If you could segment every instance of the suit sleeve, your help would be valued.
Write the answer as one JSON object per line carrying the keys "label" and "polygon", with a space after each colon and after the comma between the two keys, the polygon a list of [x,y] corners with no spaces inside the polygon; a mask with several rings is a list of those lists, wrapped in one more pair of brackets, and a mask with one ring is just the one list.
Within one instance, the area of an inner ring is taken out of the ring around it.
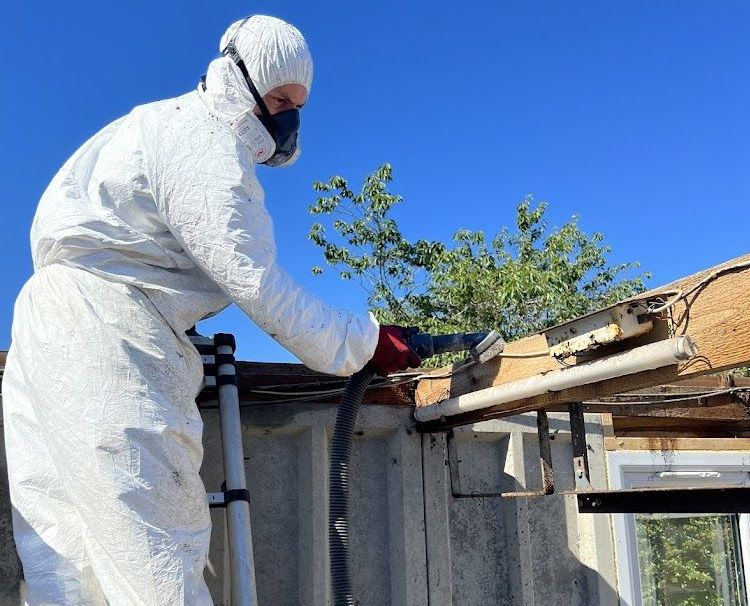
{"label": "suit sleeve", "polygon": [[371,314],[357,314],[333,308],[298,285],[277,262],[272,222],[263,202],[263,191],[255,176],[254,166],[245,150],[232,134],[208,119],[182,130],[179,120],[167,125],[150,126],[142,131],[147,179],[157,207],[167,227],[199,267],[261,328],[313,370],[343,376],[356,372],[372,358],[378,337],[378,323]]}

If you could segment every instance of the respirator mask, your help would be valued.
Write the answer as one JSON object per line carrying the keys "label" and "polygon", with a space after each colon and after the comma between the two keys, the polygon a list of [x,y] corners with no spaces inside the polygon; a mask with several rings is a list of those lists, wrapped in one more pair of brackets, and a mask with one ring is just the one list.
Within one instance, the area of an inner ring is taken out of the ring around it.
{"label": "respirator mask", "polygon": [[[233,61],[241,71],[251,93],[261,112],[260,116],[251,115],[249,111],[242,114],[232,121],[230,125],[241,139],[248,141],[258,162],[273,167],[286,166],[291,164],[299,157],[298,140],[298,133],[300,126],[300,114],[298,109],[291,109],[275,114],[271,114],[249,75],[248,71],[233,42],[231,40],[222,53]],[[253,120],[259,120],[267,133],[261,133],[258,128],[253,128]],[[274,151],[270,153],[272,146]]]}

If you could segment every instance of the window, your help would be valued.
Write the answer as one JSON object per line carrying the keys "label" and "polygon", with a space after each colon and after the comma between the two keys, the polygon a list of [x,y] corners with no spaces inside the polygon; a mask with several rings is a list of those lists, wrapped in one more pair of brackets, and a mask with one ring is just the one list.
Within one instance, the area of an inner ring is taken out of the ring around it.
{"label": "window", "polygon": [[[619,589],[622,606],[749,606],[746,579],[750,580],[750,517],[746,514],[619,514],[612,516],[617,560]],[[664,487],[750,485],[750,453],[655,451],[623,452],[609,452],[608,463],[611,489],[627,489],[649,487]]]}

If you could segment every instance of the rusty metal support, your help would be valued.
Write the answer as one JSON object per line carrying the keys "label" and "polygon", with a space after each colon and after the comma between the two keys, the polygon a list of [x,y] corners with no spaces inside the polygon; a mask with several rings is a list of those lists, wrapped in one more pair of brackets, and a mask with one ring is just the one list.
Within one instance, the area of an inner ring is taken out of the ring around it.
{"label": "rusty metal support", "polygon": [[524,497],[533,497],[550,495],[554,493],[554,476],[552,464],[551,447],[548,418],[545,410],[538,410],[537,415],[537,430],[540,454],[541,487],[537,490],[504,492],[500,491],[494,492],[462,492],[460,476],[458,467],[459,461],[454,442],[455,438],[452,430],[447,433],[448,466],[450,479],[451,493],[454,498],[472,498],[505,497],[513,498]]}
{"label": "rusty metal support", "polygon": [[551,445],[548,418],[546,410],[540,409],[537,413],[537,429],[540,453],[540,466],[542,482],[542,495],[548,495],[554,493],[554,479],[552,463]]}
{"label": "rusty metal support", "polygon": [[576,491],[586,491],[591,490],[590,476],[587,449],[587,445],[583,404],[579,402],[569,404],[569,413],[573,455],[573,462],[575,482]]}

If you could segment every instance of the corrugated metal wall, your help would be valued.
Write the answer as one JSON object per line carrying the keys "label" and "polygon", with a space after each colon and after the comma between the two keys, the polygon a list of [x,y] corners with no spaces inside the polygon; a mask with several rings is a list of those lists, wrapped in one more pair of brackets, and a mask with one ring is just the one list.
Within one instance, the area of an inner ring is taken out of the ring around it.
{"label": "corrugated metal wall", "polygon": [[[420,435],[413,428],[409,408],[368,405],[362,409],[353,456],[352,522],[354,587],[362,605],[419,605],[610,606],[617,603],[609,517],[578,515],[572,497],[554,496],[540,499],[454,498],[451,491],[446,434]],[[243,430],[246,437],[247,474],[250,491],[259,604],[326,605],[329,595],[327,568],[327,466],[329,442],[336,406],[313,404],[243,407]],[[531,414],[500,421],[485,422],[455,432],[454,481],[463,493],[535,488],[540,483],[535,420]],[[18,570],[9,543],[10,510],[3,464],[0,460],[0,540],[4,541],[0,563],[0,604],[17,604]],[[224,581],[226,558],[223,510],[213,510],[214,529],[207,578],[217,605],[229,604]],[[558,489],[572,489],[572,454],[565,416],[550,415],[554,464]],[[208,491],[218,491],[222,479],[217,410],[206,410],[204,477]],[[592,477],[596,486],[605,486],[603,444],[597,415],[587,416]]]}

